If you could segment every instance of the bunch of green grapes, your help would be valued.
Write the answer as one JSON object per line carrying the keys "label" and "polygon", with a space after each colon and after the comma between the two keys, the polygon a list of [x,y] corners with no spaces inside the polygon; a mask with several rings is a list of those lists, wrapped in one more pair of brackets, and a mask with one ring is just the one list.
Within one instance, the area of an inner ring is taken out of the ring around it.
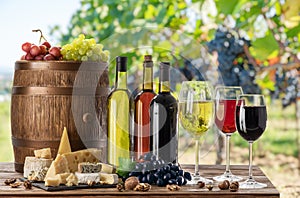
{"label": "bunch of green grapes", "polygon": [[96,39],[90,38],[92,39],[86,39],[84,35],[80,34],[78,38],[74,39],[72,43],[62,46],[61,51],[64,60],[85,61],[95,61],[100,62],[100,61],[104,62],[108,62],[110,54],[108,50],[103,50],[103,45],[101,44],[97,44],[95,40]]}

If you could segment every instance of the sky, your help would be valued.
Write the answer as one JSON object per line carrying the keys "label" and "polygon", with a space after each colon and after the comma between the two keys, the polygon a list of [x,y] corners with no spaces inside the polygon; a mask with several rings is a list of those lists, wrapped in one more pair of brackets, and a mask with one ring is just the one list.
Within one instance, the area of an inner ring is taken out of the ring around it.
{"label": "sky", "polygon": [[56,45],[59,42],[49,35],[50,27],[56,25],[60,25],[65,31],[69,23],[72,15],[80,6],[80,0],[0,0],[0,60],[0,72],[8,72],[13,73],[15,61],[20,59],[20,58],[24,53],[21,49],[21,45],[26,42],[29,42],[39,44],[39,38],[40,34],[32,32],[33,29],[41,29],[46,38],[52,45]]}

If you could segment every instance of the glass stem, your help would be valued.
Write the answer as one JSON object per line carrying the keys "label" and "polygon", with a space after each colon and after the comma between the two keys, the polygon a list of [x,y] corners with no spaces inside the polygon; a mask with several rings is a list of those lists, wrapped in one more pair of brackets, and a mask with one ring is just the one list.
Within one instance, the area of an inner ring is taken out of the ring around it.
{"label": "glass stem", "polygon": [[230,142],[231,134],[226,134],[226,173],[229,174],[230,172]]}
{"label": "glass stem", "polygon": [[252,157],[253,149],[253,142],[251,142],[253,141],[249,142],[249,179],[252,180],[253,179],[252,166],[252,161],[253,155]]}
{"label": "glass stem", "polygon": [[195,140],[196,148],[195,163],[195,176],[199,176],[200,175],[199,170],[199,164],[200,152],[199,143],[199,139],[196,138]]}

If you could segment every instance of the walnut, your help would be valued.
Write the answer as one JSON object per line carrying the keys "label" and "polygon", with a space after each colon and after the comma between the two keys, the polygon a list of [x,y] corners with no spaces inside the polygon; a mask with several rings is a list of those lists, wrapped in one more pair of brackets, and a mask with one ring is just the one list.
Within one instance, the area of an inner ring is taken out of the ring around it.
{"label": "walnut", "polygon": [[206,187],[210,192],[213,188],[213,184],[214,183],[210,182],[206,184]]}
{"label": "walnut", "polygon": [[122,192],[125,188],[123,183],[118,183],[116,186],[117,190],[120,192]]}
{"label": "walnut", "polygon": [[197,184],[199,188],[203,188],[205,185],[205,183],[201,181],[198,181]]}
{"label": "walnut", "polygon": [[8,185],[12,184],[16,182],[16,178],[10,178],[12,179],[7,179],[3,182],[7,185]]}
{"label": "walnut", "polygon": [[224,181],[218,184],[218,186],[221,190],[225,190],[229,189],[230,183],[228,180],[224,180]]}
{"label": "walnut", "polygon": [[133,177],[130,177],[125,180],[125,184],[124,187],[125,185],[125,190],[133,190],[139,183],[139,179],[137,177],[131,176]]}
{"label": "walnut", "polygon": [[9,184],[12,188],[17,188],[23,183],[19,182],[17,182]]}
{"label": "walnut", "polygon": [[231,192],[235,192],[238,191],[239,187],[239,183],[236,181],[235,181],[231,183],[229,188]]}
{"label": "walnut", "polygon": [[177,191],[181,189],[181,187],[175,184],[169,184],[165,187],[169,190],[172,191]]}
{"label": "walnut", "polygon": [[23,186],[24,184],[25,189],[32,189],[32,184],[29,180],[25,180],[27,181],[24,181]]}
{"label": "walnut", "polygon": [[134,191],[141,191],[145,192],[150,190],[151,189],[151,185],[147,183],[139,183],[134,189]]}

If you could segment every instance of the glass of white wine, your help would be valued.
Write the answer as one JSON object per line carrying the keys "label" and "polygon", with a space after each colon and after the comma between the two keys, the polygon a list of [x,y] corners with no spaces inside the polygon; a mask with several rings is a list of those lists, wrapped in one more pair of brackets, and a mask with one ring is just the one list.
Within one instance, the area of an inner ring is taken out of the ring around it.
{"label": "glass of white wine", "polygon": [[179,96],[179,116],[180,122],[183,128],[190,133],[195,141],[196,148],[195,163],[195,173],[193,174],[192,183],[196,184],[200,181],[207,183],[209,183],[213,181],[200,176],[199,169],[200,145],[200,139],[209,129],[212,126],[214,113],[213,91],[209,82],[205,81],[183,81]]}

